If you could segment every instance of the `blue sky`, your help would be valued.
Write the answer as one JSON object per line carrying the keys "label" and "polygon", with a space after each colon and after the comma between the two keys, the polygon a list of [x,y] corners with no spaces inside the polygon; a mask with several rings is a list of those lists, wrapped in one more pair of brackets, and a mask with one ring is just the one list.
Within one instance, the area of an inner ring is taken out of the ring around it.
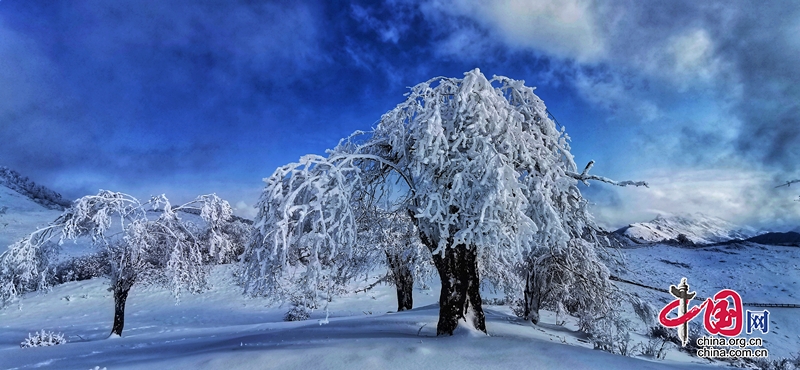
{"label": "blue sky", "polygon": [[601,223],[613,227],[651,218],[658,213],[703,212],[737,222],[763,226],[796,227],[800,222],[800,204],[793,201],[800,191],[773,186],[800,176],[800,63],[800,2],[691,1],[647,2],[623,1],[500,1],[444,0],[365,2],[242,1],[160,2],[75,0],[69,2],[2,0],[0,12],[0,162],[72,198],[109,188],[142,197],[163,193],[183,201],[202,193],[216,192],[237,208],[237,213],[250,217],[263,182],[277,167],[310,152],[321,154],[355,129],[368,129],[386,112],[402,101],[406,87],[436,76],[458,77],[477,66],[488,76],[496,74],[527,81],[568,131],[579,167],[592,159],[598,161],[592,172],[615,178],[650,181],[651,189],[620,189],[598,184],[583,189]]}

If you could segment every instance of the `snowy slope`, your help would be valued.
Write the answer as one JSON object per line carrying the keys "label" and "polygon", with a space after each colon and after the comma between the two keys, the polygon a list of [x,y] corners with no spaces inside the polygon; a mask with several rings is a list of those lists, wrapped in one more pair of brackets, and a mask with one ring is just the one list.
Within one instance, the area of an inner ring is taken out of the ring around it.
{"label": "snowy slope", "polygon": [[[505,306],[486,306],[488,337],[461,327],[453,337],[435,337],[438,286],[414,292],[415,310],[399,313],[386,313],[396,305],[393,287],[379,286],[373,290],[336,299],[329,307],[329,324],[319,325],[325,316],[324,311],[316,311],[310,320],[284,323],[281,318],[287,307],[269,307],[264,299],[245,299],[229,278],[229,268],[222,266],[215,271],[213,290],[201,295],[185,296],[177,306],[168,292],[159,289],[134,287],[128,300],[126,323],[122,338],[107,339],[113,314],[113,301],[102,279],[65,283],[46,295],[30,294],[16,306],[0,311],[0,369],[90,369],[96,366],[112,369],[328,369],[398,369],[421,368],[459,369],[512,368],[563,369],[666,369],[670,368],[699,369],[719,368],[701,364],[704,360],[689,357],[682,353],[670,353],[664,361],[619,356],[592,349],[575,330],[574,319],[563,326],[554,325],[555,316],[544,311],[542,323],[536,326],[520,321]],[[53,347],[21,349],[19,343],[28,333],[42,329],[64,332],[71,343]]]}
{"label": "snowy slope", "polygon": [[0,253],[4,252],[6,247],[34,231],[39,227],[45,226],[50,222],[56,219],[62,212],[57,210],[47,208],[35,202],[29,198],[14,191],[4,186],[0,185]]}
{"label": "snowy slope", "polygon": [[[697,297],[707,298],[724,289],[732,289],[738,292],[745,303],[777,303],[800,304],[800,248],[783,246],[767,246],[744,242],[721,246],[713,246],[697,248],[683,248],[674,245],[658,244],[624,250],[627,261],[625,267],[613,272],[620,277],[646,285],[666,290],[672,284],[677,285],[683,277],[687,278],[691,291],[697,291]],[[763,338],[771,356],[786,357],[800,350],[800,308],[769,308],[771,326],[769,334],[757,335]],[[674,298],[670,295],[628,284],[618,283],[619,287],[626,289],[629,293],[636,294],[660,309]],[[745,306],[745,309],[759,311],[765,308]],[[700,300],[694,300],[692,304],[700,304]]]}
{"label": "snowy slope", "polygon": [[726,241],[733,239],[745,239],[756,234],[756,230],[746,227],[742,227],[721,219],[699,213],[667,216],[659,215],[650,222],[635,223],[614,232],[623,235],[639,243],[647,243],[658,242],[675,239],[681,234],[686,235],[688,239],[697,244],[707,244]]}
{"label": "snowy slope", "polygon": [[[577,328],[575,318],[566,318],[566,325],[556,325],[556,315],[542,310],[542,320],[537,326],[521,321],[504,306],[485,306],[489,338],[461,327],[454,337],[435,337],[439,284],[431,281],[431,289],[414,291],[414,311],[390,314],[396,307],[395,288],[381,285],[369,292],[340,297],[329,304],[329,324],[320,325],[326,314],[318,309],[308,321],[287,323],[281,320],[288,307],[276,307],[264,299],[249,299],[241,296],[241,289],[231,281],[231,266],[218,266],[212,279],[213,290],[200,295],[184,295],[177,306],[170,292],[159,288],[135,286],[128,300],[124,338],[107,339],[113,317],[113,299],[103,278],[57,285],[49,294],[32,293],[0,312],[0,369],[90,369],[96,366],[109,369],[172,368],[225,369],[278,369],[429,368],[452,369],[493,368],[592,369],[648,368],[716,369],[725,364],[699,359],[673,349],[662,362],[640,357],[625,357],[594,350]],[[771,303],[800,303],[800,248],[766,246],[746,243],[689,249],[660,244],[622,250],[628,265],[613,272],[622,278],[665,289],[685,276],[699,296],[706,297],[725,287],[739,291],[746,302]],[[800,309],[771,308],[771,332],[763,336],[772,358],[787,357],[800,348]],[[59,215],[0,187],[0,197],[15,208],[4,216],[19,220],[22,235],[29,233],[37,222],[45,225]],[[54,347],[21,349],[18,344],[30,333],[43,329],[64,333],[70,343]],[[623,283],[616,284],[660,309],[671,299],[670,295]],[[646,326],[639,322],[632,336],[635,342],[645,341]],[[620,307],[631,320],[636,321],[629,307]]]}
{"label": "snowy slope", "polygon": [[0,185],[12,190],[49,209],[59,210],[63,210],[71,205],[71,202],[62,198],[61,194],[37,184],[28,178],[15,171],[0,165]]}

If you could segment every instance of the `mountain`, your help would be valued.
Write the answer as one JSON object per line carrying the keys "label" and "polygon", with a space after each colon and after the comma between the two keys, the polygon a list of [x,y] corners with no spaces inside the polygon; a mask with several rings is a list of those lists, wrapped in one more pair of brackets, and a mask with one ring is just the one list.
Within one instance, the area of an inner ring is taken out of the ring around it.
{"label": "mountain", "polygon": [[789,245],[800,246],[800,233],[793,231],[787,232],[771,232],[752,237],[747,239],[748,241],[760,244],[771,245]]}
{"label": "mountain", "polygon": [[669,216],[659,215],[651,221],[647,222],[633,223],[614,232],[638,243],[652,243],[679,239],[679,235],[683,234],[690,241],[696,244],[707,244],[727,241],[734,239],[745,239],[756,235],[756,230],[746,227],[742,227],[716,217],[705,215],[700,213],[673,215]]}

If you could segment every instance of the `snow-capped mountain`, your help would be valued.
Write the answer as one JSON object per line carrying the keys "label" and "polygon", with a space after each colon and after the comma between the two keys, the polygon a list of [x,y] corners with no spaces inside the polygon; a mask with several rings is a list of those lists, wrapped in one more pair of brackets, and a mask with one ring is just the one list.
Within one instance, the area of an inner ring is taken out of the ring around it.
{"label": "snow-capped mountain", "polygon": [[722,242],[734,239],[746,239],[757,234],[755,229],[740,226],[722,219],[700,213],[673,215],[667,216],[659,215],[651,221],[647,222],[633,223],[614,232],[617,234],[625,236],[636,242],[645,243],[658,242],[677,239],[682,233],[689,240],[696,244],[705,244]]}

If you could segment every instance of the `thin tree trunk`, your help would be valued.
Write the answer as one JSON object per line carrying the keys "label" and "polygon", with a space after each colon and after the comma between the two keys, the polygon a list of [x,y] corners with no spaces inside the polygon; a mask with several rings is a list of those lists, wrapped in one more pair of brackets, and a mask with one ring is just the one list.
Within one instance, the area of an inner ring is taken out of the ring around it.
{"label": "thin tree trunk", "polygon": [[433,259],[441,280],[441,289],[439,302],[440,306],[439,319],[437,326],[437,335],[452,335],[460,320],[469,321],[475,329],[486,332],[484,313],[481,306],[480,285],[477,262],[477,249],[473,246],[458,245],[445,250],[444,256],[438,253],[433,255]]}
{"label": "thin tree trunk", "polygon": [[121,336],[124,325],[124,314],[126,302],[132,283],[118,282],[114,286],[114,293],[115,307],[114,322],[112,328],[111,335]]}
{"label": "thin tree trunk", "polygon": [[524,308],[523,306],[524,319],[530,321],[534,324],[538,324],[539,320],[539,310],[541,302],[541,296],[536,289],[535,282],[535,278],[532,271],[527,276],[524,292]]}
{"label": "thin tree trunk", "polygon": [[391,270],[393,281],[397,291],[398,312],[413,309],[413,289],[414,279],[408,261],[403,259],[402,255],[396,255],[386,252],[387,262]]}

